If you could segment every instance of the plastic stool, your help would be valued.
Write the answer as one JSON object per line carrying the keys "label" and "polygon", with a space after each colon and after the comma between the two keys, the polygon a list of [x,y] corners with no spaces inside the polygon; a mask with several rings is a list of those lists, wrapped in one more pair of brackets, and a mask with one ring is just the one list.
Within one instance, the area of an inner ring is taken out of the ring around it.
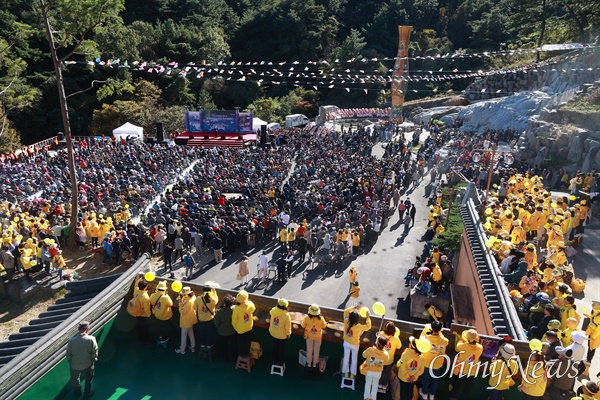
{"label": "plastic stool", "polygon": [[247,370],[250,374],[252,367],[255,363],[253,357],[250,355],[246,357],[238,356],[236,365],[236,369],[242,369]]}
{"label": "plastic stool", "polygon": [[270,373],[282,376],[284,375],[285,368],[285,364],[282,365],[272,364],[271,371]]}
{"label": "plastic stool", "polygon": [[342,380],[340,388],[348,388],[352,390],[355,390],[355,378],[349,378],[343,377]]}
{"label": "plastic stool", "polygon": [[209,345],[211,346],[200,346],[199,351],[199,357],[205,359],[211,360],[215,357],[213,351],[214,345]]}

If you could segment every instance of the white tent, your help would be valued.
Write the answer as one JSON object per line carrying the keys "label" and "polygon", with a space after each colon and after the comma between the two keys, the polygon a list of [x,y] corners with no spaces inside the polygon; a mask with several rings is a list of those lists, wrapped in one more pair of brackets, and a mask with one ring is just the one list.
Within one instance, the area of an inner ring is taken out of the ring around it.
{"label": "white tent", "polygon": [[255,133],[258,130],[260,130],[261,125],[268,125],[268,123],[267,122],[260,119],[261,118],[254,117],[252,123],[252,129]]}
{"label": "white tent", "polygon": [[143,141],[143,128],[132,124],[128,122],[123,125],[113,130],[113,135],[118,142],[122,139],[126,139],[129,137],[138,140]]}

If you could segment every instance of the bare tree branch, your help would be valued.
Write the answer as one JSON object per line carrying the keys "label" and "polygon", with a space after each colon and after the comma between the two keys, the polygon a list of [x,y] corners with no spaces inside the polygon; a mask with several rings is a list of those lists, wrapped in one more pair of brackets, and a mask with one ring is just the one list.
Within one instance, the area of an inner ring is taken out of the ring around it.
{"label": "bare tree branch", "polygon": [[108,81],[106,80],[101,81],[99,80],[93,80],[90,87],[86,89],[76,92],[73,93],[66,96],[66,99],[68,99],[74,96],[88,91],[94,88],[94,83],[104,83]]}
{"label": "bare tree branch", "polygon": [[0,96],[4,94],[10,87],[14,82],[18,76],[18,75],[16,72],[15,75],[7,86],[1,91],[0,92]]}

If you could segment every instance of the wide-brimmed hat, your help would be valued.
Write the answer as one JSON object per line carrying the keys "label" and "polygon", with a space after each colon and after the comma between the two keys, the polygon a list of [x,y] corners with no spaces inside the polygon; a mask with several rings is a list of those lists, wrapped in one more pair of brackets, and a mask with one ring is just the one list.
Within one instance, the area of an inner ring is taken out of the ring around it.
{"label": "wide-brimmed hat", "polygon": [[289,304],[289,303],[286,299],[282,298],[279,298],[277,302],[277,306],[280,307],[287,308]]}
{"label": "wide-brimmed hat", "polygon": [[316,304],[312,304],[308,309],[308,315],[310,315],[315,316],[320,315],[320,309],[318,305]]}
{"label": "wide-brimmed hat", "polygon": [[511,344],[507,343],[500,347],[500,352],[501,356],[505,359],[509,359],[517,354],[514,346]]}
{"label": "wide-brimmed hat", "polygon": [[584,343],[587,338],[586,334],[582,331],[573,331],[571,335],[572,339],[575,343],[582,344]]}
{"label": "wide-brimmed hat", "polygon": [[463,331],[462,336],[463,339],[469,343],[475,343],[479,342],[479,336],[478,332],[474,329],[468,329],[470,330]]}
{"label": "wide-brimmed hat", "polygon": [[187,295],[188,294],[192,292],[190,291],[192,291],[190,287],[186,286],[184,287],[183,287],[180,293],[183,295]]}
{"label": "wide-brimmed hat", "polygon": [[167,289],[167,281],[160,281],[157,286],[156,289],[156,290],[161,291],[166,291]]}

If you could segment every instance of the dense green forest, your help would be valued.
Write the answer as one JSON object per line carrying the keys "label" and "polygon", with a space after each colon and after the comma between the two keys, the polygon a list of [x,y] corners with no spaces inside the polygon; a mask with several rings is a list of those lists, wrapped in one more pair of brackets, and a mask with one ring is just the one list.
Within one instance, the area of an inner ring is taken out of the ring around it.
{"label": "dense green forest", "polygon": [[[125,64],[133,66],[135,61],[168,65],[171,61],[183,65],[214,65],[219,62],[263,63],[296,62],[299,70],[309,61],[327,60],[328,64],[309,67],[349,71],[377,70],[384,73],[393,66],[393,61],[372,61],[396,55],[398,40],[397,25],[412,25],[410,56],[479,52],[536,47],[549,43],[597,43],[600,20],[600,2],[584,0],[198,0],[53,0],[46,3],[60,10],[50,16],[62,57],[68,61],[62,68],[68,101],[73,135],[109,134],[113,128],[127,121],[143,125],[151,133],[154,121],[164,121],[169,132],[182,127],[184,105],[192,108],[253,109],[256,115],[271,121],[293,112],[314,116],[319,105],[334,104],[343,107],[376,106],[389,101],[389,86],[384,83],[365,83],[368,93],[330,88],[324,83],[315,90],[314,85],[290,80],[277,84],[267,81],[228,79],[227,73],[203,74],[158,74],[135,68],[119,68]],[[63,130],[55,77],[39,0],[0,0],[0,151],[35,142]],[[476,57],[411,61],[411,71],[447,69],[468,70],[492,68],[532,61],[535,54],[524,56]],[[411,83],[409,97],[424,96],[447,89],[462,90],[469,82],[468,78],[449,81]],[[85,63],[97,59],[104,61],[119,60],[114,68]],[[87,14],[91,6],[102,7],[100,19],[94,20]]]}

